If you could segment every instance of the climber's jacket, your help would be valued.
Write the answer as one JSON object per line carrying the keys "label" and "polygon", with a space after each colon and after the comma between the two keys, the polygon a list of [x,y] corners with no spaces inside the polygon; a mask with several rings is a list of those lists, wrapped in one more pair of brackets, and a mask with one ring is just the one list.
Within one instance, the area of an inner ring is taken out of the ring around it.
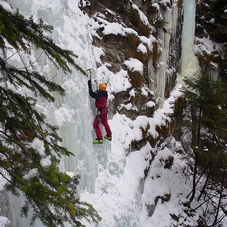
{"label": "climber's jacket", "polygon": [[108,95],[107,91],[97,90],[95,93],[92,89],[91,80],[88,81],[89,92],[90,96],[96,100],[95,103],[96,108],[101,112],[106,108],[107,101],[108,97]]}

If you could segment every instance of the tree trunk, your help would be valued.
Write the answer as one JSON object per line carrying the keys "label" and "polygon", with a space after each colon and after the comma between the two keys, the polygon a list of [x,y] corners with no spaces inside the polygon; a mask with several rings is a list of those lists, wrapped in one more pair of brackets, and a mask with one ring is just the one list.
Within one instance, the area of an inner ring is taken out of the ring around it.
{"label": "tree trunk", "polygon": [[208,173],[206,179],[206,180],[201,191],[200,190],[200,195],[198,197],[198,202],[201,198],[201,197],[204,193],[207,186],[208,182],[210,178],[210,175],[213,163],[213,157],[212,159],[208,164],[205,169],[205,172],[209,165],[209,167]]}

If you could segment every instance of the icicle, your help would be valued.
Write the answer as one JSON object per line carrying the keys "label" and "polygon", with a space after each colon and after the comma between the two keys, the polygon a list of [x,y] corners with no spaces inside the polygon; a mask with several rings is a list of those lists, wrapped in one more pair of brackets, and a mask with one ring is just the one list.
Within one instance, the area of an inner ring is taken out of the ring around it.
{"label": "icicle", "polygon": [[180,76],[183,77],[188,77],[192,76],[195,71],[199,68],[198,61],[194,53],[194,48],[193,50],[194,44],[195,23],[196,2],[195,0],[184,0],[184,18],[182,34],[182,50],[180,68]]}
{"label": "icicle", "polygon": [[163,27],[158,28],[158,36],[160,40],[160,45],[161,51],[160,56],[158,60],[158,66],[156,71],[154,71],[153,63],[153,59],[151,58],[148,63],[148,71],[152,82],[153,82],[152,86],[152,90],[155,90],[155,92],[159,106],[162,106],[164,99],[165,88],[166,80],[166,72],[169,55],[170,40],[171,36],[175,37],[178,12],[178,9],[176,5],[174,5],[173,8],[169,8],[161,15],[161,11],[160,10],[160,14],[163,18],[163,20],[165,23]]}

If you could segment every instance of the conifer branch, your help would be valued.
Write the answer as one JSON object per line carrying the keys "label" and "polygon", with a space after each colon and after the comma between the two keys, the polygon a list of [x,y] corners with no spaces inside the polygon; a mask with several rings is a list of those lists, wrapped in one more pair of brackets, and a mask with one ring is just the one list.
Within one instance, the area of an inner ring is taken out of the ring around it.
{"label": "conifer branch", "polygon": [[[36,110],[37,96],[41,96],[48,101],[55,101],[51,92],[57,92],[61,95],[64,95],[64,89],[59,85],[55,83],[51,80],[47,80],[40,72],[34,71],[32,66],[38,59],[33,63],[26,64],[23,58],[29,49],[31,45],[41,49],[51,61],[55,65],[66,73],[71,71],[70,66],[74,67],[79,70],[82,74],[86,75],[85,71],[74,61],[78,56],[71,51],[62,49],[44,34],[47,32],[52,32],[53,27],[45,24],[40,20],[38,24],[34,22],[32,17],[27,19],[17,11],[16,13],[8,12],[0,4],[0,48],[6,56],[9,47],[17,51],[7,57],[0,55],[0,101],[1,105],[0,118],[1,131],[0,132],[0,164],[1,168],[5,169],[9,175],[8,180],[7,189],[17,196],[22,192],[26,200],[21,211],[22,215],[27,216],[30,211],[32,214],[31,223],[34,223],[36,219],[40,220],[46,225],[50,227],[60,226],[64,227],[66,222],[72,226],[83,226],[81,219],[84,218],[90,221],[98,222],[101,219],[96,211],[90,204],[82,202],[77,198],[76,189],[79,182],[79,177],[71,178],[65,173],[59,171],[58,165],[60,161],[59,158],[63,155],[70,156],[74,154],[66,148],[61,146],[62,140],[58,133],[58,127],[48,124],[43,114]],[[10,64],[9,61],[17,52],[25,68],[20,69]],[[41,161],[48,156],[50,164],[45,167],[41,165]],[[42,152],[34,145],[34,142],[40,144]],[[23,90],[30,91],[26,95],[22,92]],[[31,174],[35,169],[35,175]]]}

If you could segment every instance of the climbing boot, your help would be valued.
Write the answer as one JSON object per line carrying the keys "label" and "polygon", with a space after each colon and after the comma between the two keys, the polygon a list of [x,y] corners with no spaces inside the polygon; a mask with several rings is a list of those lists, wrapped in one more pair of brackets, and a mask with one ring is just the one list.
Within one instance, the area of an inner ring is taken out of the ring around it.
{"label": "climbing boot", "polygon": [[93,140],[93,144],[102,144],[103,142],[103,140],[101,139],[97,139],[97,138]]}
{"label": "climbing boot", "polygon": [[106,134],[104,137],[104,138],[110,141],[112,140],[112,138],[107,136]]}

